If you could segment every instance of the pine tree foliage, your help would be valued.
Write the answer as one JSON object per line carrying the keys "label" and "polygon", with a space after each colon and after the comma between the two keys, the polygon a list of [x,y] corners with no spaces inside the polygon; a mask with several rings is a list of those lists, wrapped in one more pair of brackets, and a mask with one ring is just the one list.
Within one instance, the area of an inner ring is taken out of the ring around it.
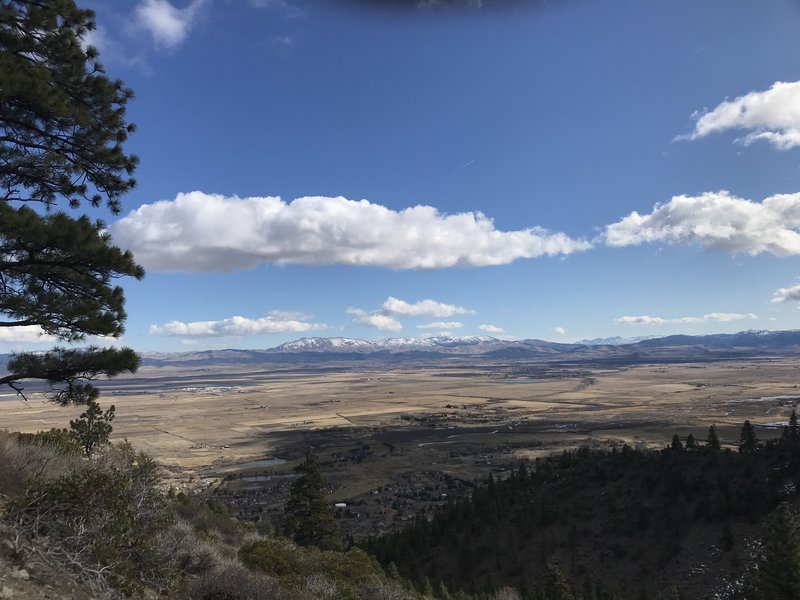
{"label": "pine tree foliage", "polygon": [[110,434],[112,430],[111,422],[114,418],[115,406],[111,405],[104,413],[96,401],[90,401],[85,412],[80,415],[78,419],[70,421],[70,427],[80,444],[84,455],[88,457],[92,456],[98,447],[108,444]]}
{"label": "pine tree foliage", "polygon": [[574,595],[570,586],[565,576],[557,562],[552,561],[548,564],[544,579],[543,588],[539,595],[541,600],[574,600]]}
{"label": "pine tree foliage", "polygon": [[721,448],[720,442],[717,434],[715,425],[710,425],[709,430],[707,441],[708,445],[711,449],[717,449],[717,450]]}
{"label": "pine tree foliage", "polygon": [[[662,599],[672,583],[688,598],[700,597],[696,580],[693,589],[684,589],[686,561],[717,561],[704,585],[721,576],[734,580],[745,572],[737,556],[746,556],[747,542],[744,532],[768,515],[781,501],[800,502],[796,483],[800,477],[800,441],[782,437],[762,441],[749,453],[722,451],[712,443],[681,451],[668,447],[658,450],[636,450],[626,445],[609,452],[584,448],[545,458],[509,470],[504,477],[490,477],[475,486],[469,498],[449,502],[428,518],[423,514],[401,530],[366,540],[365,549],[403,576],[420,583],[425,576],[445,583],[452,598],[463,592],[486,598],[505,586],[517,588],[525,600],[566,598],[638,600],[642,598]],[[717,432],[712,428],[709,437],[713,443]],[[699,549],[697,539],[709,540]],[[749,600],[760,600],[755,596],[743,596]],[[659,581],[650,576],[658,571]],[[793,573],[800,574],[800,563]]]}
{"label": "pine tree foliage", "polygon": [[800,521],[787,504],[781,503],[771,514],[766,524],[762,538],[762,554],[756,574],[755,589],[750,592],[753,600],[795,600],[800,597]]}
{"label": "pine tree foliage", "polygon": [[749,420],[745,420],[740,433],[740,439],[739,450],[742,452],[753,452],[757,446],[757,440],[753,426]]}
{"label": "pine tree foliage", "polygon": [[[138,158],[124,153],[122,145],[134,128],[125,118],[125,107],[133,93],[119,81],[106,78],[94,48],[83,45],[87,33],[95,27],[93,11],[78,9],[72,0],[0,0],[0,328],[29,326],[69,343],[83,341],[88,336],[118,337],[124,332],[124,294],[114,280],[125,277],[143,278],[144,272],[130,254],[112,245],[102,223],[52,210],[62,200],[75,209],[83,200],[94,206],[104,203],[114,214],[120,211],[120,197],[136,185],[132,175]],[[92,379],[135,371],[140,361],[132,350],[88,348],[80,350],[57,348],[43,355],[24,353],[15,355],[0,382],[22,394],[25,379],[45,379],[51,384],[53,401],[86,405],[97,397]],[[43,207],[43,212],[31,209],[30,205]]]}
{"label": "pine tree foliage", "polygon": [[338,549],[341,544],[339,533],[329,502],[325,498],[324,483],[318,459],[313,453],[307,453],[302,463],[294,469],[301,476],[292,484],[289,498],[285,506],[285,513],[287,517],[286,530],[297,543],[307,546],[314,546],[324,549]]}
{"label": "pine tree foliage", "polygon": [[51,205],[61,198],[67,199],[73,207],[86,199],[96,206],[104,201],[114,213],[120,210],[119,197],[136,185],[132,175],[138,161],[136,157],[124,154],[122,146],[135,127],[125,121],[125,106],[134,94],[119,81],[106,78],[94,48],[84,48],[85,35],[95,27],[93,11],[78,9],[72,0],[0,0],[0,163],[0,186],[5,200],[33,201]]}

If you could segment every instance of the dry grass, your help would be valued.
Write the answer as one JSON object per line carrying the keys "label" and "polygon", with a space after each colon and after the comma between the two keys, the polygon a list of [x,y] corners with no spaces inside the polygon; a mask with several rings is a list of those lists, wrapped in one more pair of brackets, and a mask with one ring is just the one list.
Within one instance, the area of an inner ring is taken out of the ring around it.
{"label": "dry grass", "polygon": [[22,444],[18,436],[5,430],[0,430],[0,489],[4,494],[13,495],[20,493],[23,489],[26,481],[33,479],[51,478],[57,478],[80,467],[84,463],[79,456],[64,451],[63,447],[51,442],[37,440]]}
{"label": "dry grass", "polygon": [[[749,403],[740,401],[763,396],[788,396],[800,394],[797,384],[799,361],[786,359],[667,365],[646,365],[620,369],[594,369],[590,373],[545,380],[499,379],[490,367],[443,371],[434,368],[412,372],[407,370],[326,372],[302,374],[271,373],[230,375],[227,384],[241,383],[241,388],[222,390],[198,375],[197,381],[166,378],[147,378],[164,373],[144,370],[141,376],[115,388],[126,393],[112,397],[117,409],[114,438],[124,437],[165,463],[195,468],[214,463],[235,462],[257,457],[274,450],[275,437],[319,428],[396,427],[403,425],[399,418],[403,414],[420,415],[449,412],[462,421],[471,413],[530,421],[592,422],[618,431],[620,423],[659,420],[671,427],[722,425],[739,425],[746,417],[756,424],[785,419],[787,412],[773,403]],[[11,400],[0,402],[0,421],[13,430],[34,431],[64,426],[73,415],[73,409],[54,406],[33,395],[28,403]],[[108,391],[101,402],[112,402]]]}

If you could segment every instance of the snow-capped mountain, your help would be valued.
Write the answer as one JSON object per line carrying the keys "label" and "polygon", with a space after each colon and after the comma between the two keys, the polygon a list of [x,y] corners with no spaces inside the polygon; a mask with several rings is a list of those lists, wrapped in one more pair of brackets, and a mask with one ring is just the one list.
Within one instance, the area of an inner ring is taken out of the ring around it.
{"label": "snow-capped mountain", "polygon": [[369,341],[361,339],[338,337],[331,338],[315,337],[303,338],[282,344],[267,351],[278,353],[322,352],[346,352],[350,353],[407,351],[412,350],[451,349],[464,346],[483,346],[501,344],[506,343],[488,336],[426,336],[422,337],[407,337],[387,338],[375,341]]}
{"label": "snow-capped mountain", "polygon": [[679,335],[661,337],[649,336],[642,338],[604,338],[568,344],[532,339],[509,341],[486,336],[444,336],[388,338],[376,341],[341,337],[328,338],[316,337],[303,338],[264,350],[209,350],[179,353],[142,353],[143,364],[153,366],[175,366],[201,368],[211,366],[285,364],[302,362],[378,360],[393,363],[404,361],[427,361],[461,358],[510,361],[517,360],[542,360],[599,361],[619,363],[674,360],[753,357],[758,356],[800,356],[800,331],[744,331],[739,333],[695,336]]}
{"label": "snow-capped mountain", "polygon": [[497,339],[489,336],[426,336],[424,337],[408,337],[386,338],[375,343],[376,346],[389,349],[394,348],[409,347],[428,348],[442,346],[469,345],[474,345],[500,342]]}
{"label": "snow-capped mountain", "polygon": [[275,352],[329,352],[346,351],[350,352],[369,351],[376,349],[376,344],[367,340],[341,337],[326,338],[322,337],[309,337],[287,342],[272,349]]}

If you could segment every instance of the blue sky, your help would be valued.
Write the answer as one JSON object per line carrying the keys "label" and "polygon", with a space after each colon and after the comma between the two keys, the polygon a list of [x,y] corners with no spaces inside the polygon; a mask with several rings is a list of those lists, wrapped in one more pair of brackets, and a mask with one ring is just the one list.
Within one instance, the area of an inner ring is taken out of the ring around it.
{"label": "blue sky", "polygon": [[[127,148],[141,158],[137,189],[127,195],[118,218],[100,211],[117,243],[133,250],[148,272],[143,282],[124,281],[129,317],[123,342],[139,350],[182,350],[223,347],[262,348],[307,335],[375,338],[432,334],[489,335],[570,341],[582,338],[800,328],[800,35],[800,7],[791,0],[553,1],[509,4],[506,8],[383,8],[358,0],[100,0],[84,3],[97,11],[98,30],[90,36],[110,76],[122,78],[137,94],[127,114],[138,127]],[[46,347],[27,333],[0,342],[0,350]]]}

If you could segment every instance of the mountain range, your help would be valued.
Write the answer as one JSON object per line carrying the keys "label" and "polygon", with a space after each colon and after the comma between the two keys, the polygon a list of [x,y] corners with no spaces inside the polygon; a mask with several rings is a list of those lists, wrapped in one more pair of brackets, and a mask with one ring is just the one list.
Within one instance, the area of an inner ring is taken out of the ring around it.
{"label": "mountain range", "polygon": [[[778,331],[749,330],[731,334],[719,334],[695,336],[685,335],[633,338],[601,338],[568,343],[561,343],[536,339],[504,340],[488,336],[450,336],[389,338],[377,341],[340,337],[309,337],[287,342],[270,349],[233,349],[180,352],[141,352],[142,364],[149,367],[209,368],[244,367],[249,368],[271,364],[315,364],[327,362],[361,362],[370,361],[388,363],[446,361],[455,362],[533,360],[546,362],[577,363],[630,364],[656,362],[677,362],[774,357],[800,357],[800,330]],[[4,372],[10,355],[0,355],[0,373]]]}
{"label": "mountain range", "polygon": [[285,343],[274,348],[261,350],[209,350],[175,353],[141,353],[144,366],[168,366],[255,365],[263,363],[315,363],[325,361],[363,361],[370,360],[390,362],[443,359],[456,360],[482,359],[494,360],[533,359],[562,362],[604,362],[623,363],[691,361],[773,356],[800,356],[800,330],[782,331],[757,331],[752,330],[731,334],[719,334],[698,336],[676,335],[662,337],[593,339],[570,343],[561,343],[535,339],[503,340],[488,336],[444,336],[413,338],[389,338],[377,341],[339,337],[308,337]]}

